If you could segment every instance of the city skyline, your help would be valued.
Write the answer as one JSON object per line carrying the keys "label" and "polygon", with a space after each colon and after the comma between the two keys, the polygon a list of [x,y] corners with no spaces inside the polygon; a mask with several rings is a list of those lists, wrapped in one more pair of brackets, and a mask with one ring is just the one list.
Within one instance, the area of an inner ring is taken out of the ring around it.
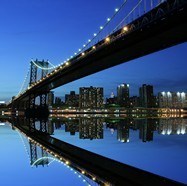
{"label": "city skyline", "polygon": [[116,96],[113,91],[110,97],[105,97],[103,93],[105,88],[101,87],[92,87],[94,86],[86,87],[79,87],[79,93],[77,93],[72,89],[69,94],[65,94],[65,99],[62,97],[55,97],[54,92],[50,92],[48,96],[48,105],[52,108],[53,106],[57,107],[64,106],[71,108],[71,107],[83,109],[84,108],[89,109],[93,109],[93,108],[97,109],[104,108],[104,105],[110,106],[114,106],[130,108],[134,108],[138,107],[145,108],[183,108],[187,108],[187,93],[183,92],[166,92],[162,91],[157,94],[158,95],[154,94],[154,87],[151,85],[143,84],[139,89],[139,94],[135,96],[131,96],[129,93],[129,89],[130,85],[128,84],[121,84],[117,86]]}
{"label": "city skyline", "polygon": [[[8,101],[19,92],[21,86],[28,69],[31,58],[42,60],[48,60],[56,65],[71,55],[91,37],[93,33],[99,29],[99,26],[105,23],[107,17],[113,15],[114,9],[122,4],[122,0],[118,0],[114,2],[111,0],[104,0],[101,2],[97,0],[91,3],[84,0],[79,2],[73,1],[73,7],[71,2],[60,2],[48,0],[44,2],[33,1],[25,3],[23,0],[16,1],[15,0],[3,2],[1,6],[1,17],[0,22],[2,26],[0,37],[2,44],[0,52],[1,70],[1,83],[0,100]],[[77,92],[79,87],[94,86],[100,87],[105,85],[105,95],[109,96],[111,92],[116,92],[116,86],[122,83],[129,83],[132,88],[129,94],[136,95],[138,91],[138,87],[142,84],[150,84],[157,88],[154,92],[167,91],[187,91],[187,75],[185,71],[187,54],[185,52],[187,48],[186,42],[179,45],[157,52],[111,68],[70,83],[55,90],[57,96],[66,94],[74,87]]]}
{"label": "city skyline", "polygon": [[[103,94],[104,100],[106,98],[117,97],[118,93],[118,87],[123,86],[123,85],[128,86],[129,92],[129,97],[138,96],[140,96],[140,91],[139,93],[141,86],[145,85],[150,86],[152,86],[152,84],[144,84],[146,83],[139,85],[139,87],[137,89],[137,94],[131,94],[131,89],[135,89],[129,84],[126,84],[122,83],[118,85],[114,88],[113,86],[114,91],[107,95]],[[81,88],[88,88],[93,87],[91,84],[90,86],[84,87],[78,87],[78,89],[76,92],[74,89],[70,89],[68,93],[68,90],[63,96],[61,95],[56,96],[56,95],[55,91],[52,91],[53,93],[54,98],[61,98],[64,102],[65,97],[71,93],[71,92],[75,92],[75,94],[79,95],[80,89]],[[183,91],[177,91],[179,90],[174,91],[170,91],[162,90],[158,92],[154,92],[156,91],[154,90],[158,88],[153,86],[153,95],[155,96],[159,96],[159,94],[164,93],[181,93],[179,94],[183,93],[187,94],[187,92]],[[105,87],[94,87],[97,88],[103,88],[103,93],[105,92]]]}

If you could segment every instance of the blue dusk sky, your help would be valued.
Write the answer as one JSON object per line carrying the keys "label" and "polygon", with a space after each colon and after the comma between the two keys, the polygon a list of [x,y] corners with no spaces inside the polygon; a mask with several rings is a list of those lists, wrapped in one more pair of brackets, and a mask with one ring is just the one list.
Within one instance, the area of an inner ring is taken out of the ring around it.
{"label": "blue dusk sky", "polygon": [[[114,10],[124,2],[123,0],[96,0],[92,1],[84,0],[72,0],[68,1],[62,0],[2,0],[0,8],[0,85],[0,100],[8,100],[18,93],[28,70],[29,64],[31,59],[47,60],[56,65],[64,61],[81,47],[89,39],[93,36],[93,33],[98,32],[100,26],[106,24],[106,19],[114,14]],[[138,88],[144,83],[153,85],[155,88],[155,94],[160,91],[183,91],[187,92],[187,75],[186,71],[187,63],[187,44],[184,43],[152,54],[117,66],[92,75],[68,84],[59,88],[55,92],[56,96],[63,96],[71,90],[75,90],[78,94],[79,87],[84,86],[100,86],[104,87],[105,96],[109,96],[112,91],[116,95],[116,87],[122,83],[130,83],[130,94],[134,95],[138,94]],[[125,11],[128,11],[129,4]],[[130,2],[138,1],[136,0]]]}

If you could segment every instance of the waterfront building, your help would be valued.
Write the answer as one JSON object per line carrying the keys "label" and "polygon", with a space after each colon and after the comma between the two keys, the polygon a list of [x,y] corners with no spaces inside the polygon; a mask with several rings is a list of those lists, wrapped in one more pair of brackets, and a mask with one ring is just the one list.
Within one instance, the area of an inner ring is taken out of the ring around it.
{"label": "waterfront building", "polygon": [[94,87],[90,86],[92,87],[81,87],[79,90],[79,107],[82,108],[86,108],[90,109],[97,108],[102,108],[104,106],[103,101],[103,88],[99,87]]}
{"label": "waterfront building", "polygon": [[108,106],[112,105],[116,105],[117,103],[117,96],[116,98],[114,94],[112,91],[110,98],[106,98],[106,105],[110,105]]}
{"label": "waterfront building", "polygon": [[70,94],[66,94],[65,97],[65,104],[72,107],[78,107],[79,103],[79,94],[76,94],[75,91],[70,91]]}
{"label": "waterfront building", "polygon": [[153,91],[153,87],[154,86],[150,85],[143,84],[142,87],[139,88],[139,92],[140,104],[141,107],[150,108],[155,107],[156,103],[155,105],[155,99]]}
{"label": "waterfront building", "polygon": [[129,107],[129,102],[130,104],[129,97],[129,84],[122,84],[118,86],[117,89],[117,101],[120,106],[125,107]]}
{"label": "waterfront building", "polygon": [[60,97],[55,97],[55,105],[57,106],[61,106],[62,105],[62,101]]}
{"label": "waterfront building", "polygon": [[187,107],[187,94],[183,92],[179,93],[181,92],[160,92],[159,94],[158,92],[158,97],[159,107],[162,108],[183,108]]}
{"label": "waterfront building", "polygon": [[139,97],[135,96],[129,98],[130,103],[130,107],[139,107],[139,101],[140,103]]}
{"label": "waterfront building", "polygon": [[48,105],[51,106],[54,104],[54,92],[52,91],[51,90],[48,94]]}

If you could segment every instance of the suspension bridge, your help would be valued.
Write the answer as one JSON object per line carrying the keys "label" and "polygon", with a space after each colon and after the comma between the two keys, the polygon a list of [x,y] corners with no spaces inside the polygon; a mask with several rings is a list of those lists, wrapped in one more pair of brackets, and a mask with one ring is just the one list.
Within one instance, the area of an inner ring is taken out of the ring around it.
{"label": "suspension bridge", "polygon": [[[29,108],[31,109],[35,108],[36,97],[40,97],[40,107],[44,108],[47,107],[46,97],[49,91],[53,89],[84,77],[100,71],[114,66],[146,55],[155,52],[187,41],[187,0],[137,0],[133,5],[132,1],[125,0],[121,6],[115,9],[115,13],[109,18],[103,26],[101,26],[98,32],[93,34],[93,38],[88,40],[83,46],[71,56],[58,65],[55,66],[48,61],[31,60],[29,68],[23,84],[19,92],[6,106],[18,109],[16,110]],[[130,11],[126,12],[126,7],[129,2],[132,6]]]}

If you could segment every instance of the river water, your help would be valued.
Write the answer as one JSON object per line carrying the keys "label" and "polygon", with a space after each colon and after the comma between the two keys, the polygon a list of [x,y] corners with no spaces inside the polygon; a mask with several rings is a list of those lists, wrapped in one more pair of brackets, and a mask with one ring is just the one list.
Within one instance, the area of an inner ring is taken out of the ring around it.
{"label": "river water", "polygon": [[[187,119],[183,118],[129,118],[84,116],[78,117],[67,116],[62,118],[51,117],[45,124],[45,129],[51,136],[66,142],[90,151],[126,164],[163,176],[173,180],[187,184]],[[1,167],[0,171],[1,185],[5,186],[14,185],[28,186],[39,185],[73,185],[98,185],[98,184],[63,163],[54,160],[52,156],[48,156],[36,146],[37,155],[34,162],[31,152],[32,146],[28,141],[26,137],[13,127],[14,121],[4,119],[0,124],[0,134],[1,156],[0,163]],[[35,128],[41,131],[41,122],[35,121]],[[49,157],[44,160],[45,156]]]}

